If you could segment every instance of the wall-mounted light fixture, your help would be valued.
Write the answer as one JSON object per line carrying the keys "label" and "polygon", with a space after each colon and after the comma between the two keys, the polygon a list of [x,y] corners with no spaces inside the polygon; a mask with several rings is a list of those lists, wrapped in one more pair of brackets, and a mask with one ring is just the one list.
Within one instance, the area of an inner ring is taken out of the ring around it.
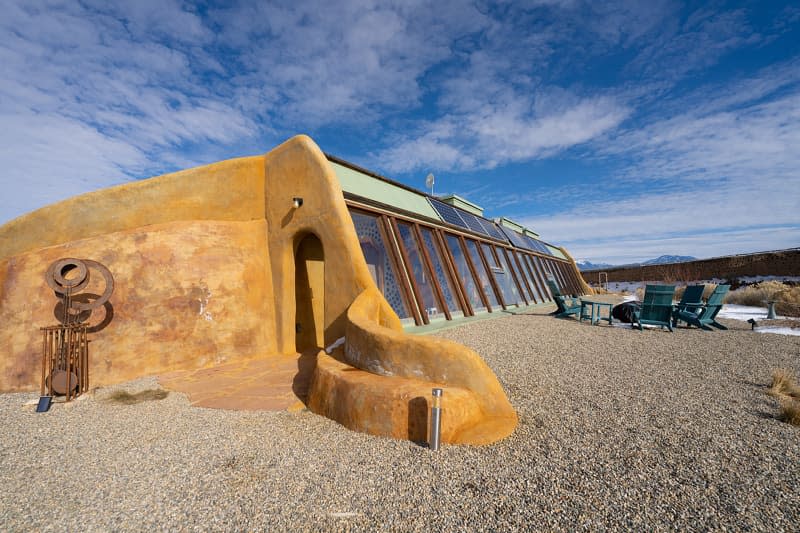
{"label": "wall-mounted light fixture", "polygon": [[293,200],[293,208],[296,209],[302,206],[303,204],[303,198],[301,197],[294,197]]}

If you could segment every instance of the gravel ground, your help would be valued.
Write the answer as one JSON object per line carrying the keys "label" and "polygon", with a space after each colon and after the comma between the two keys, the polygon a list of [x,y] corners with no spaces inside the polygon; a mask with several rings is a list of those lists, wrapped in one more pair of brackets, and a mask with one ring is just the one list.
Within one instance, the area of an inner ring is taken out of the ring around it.
{"label": "gravel ground", "polygon": [[520,415],[520,426],[510,438],[488,447],[445,446],[436,454],[414,444],[355,433],[312,413],[233,412],[190,407],[182,394],[171,393],[164,399],[124,405],[107,400],[117,387],[131,392],[159,387],[152,377],[98,391],[68,405],[57,404],[46,414],[36,414],[27,402],[36,394],[0,394],[3,427],[0,436],[0,531],[222,530],[317,531],[749,530],[800,531],[800,429],[779,421],[777,402],[764,393],[772,370],[781,366],[800,372],[800,337],[753,334],[746,323],[726,321],[734,330],[710,333],[681,329],[673,333],[588,325],[539,315],[518,315],[499,320],[485,320],[439,333],[478,350],[497,373]]}

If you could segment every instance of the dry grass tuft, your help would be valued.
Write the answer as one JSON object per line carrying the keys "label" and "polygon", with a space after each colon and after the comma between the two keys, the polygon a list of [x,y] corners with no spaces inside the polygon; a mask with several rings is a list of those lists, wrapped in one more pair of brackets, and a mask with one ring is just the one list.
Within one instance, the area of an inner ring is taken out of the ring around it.
{"label": "dry grass tuft", "polygon": [[791,369],[778,369],[772,372],[772,382],[768,390],[769,394],[777,397],[786,396],[796,399],[800,399],[800,386],[797,385],[795,381],[795,376]]}
{"label": "dry grass tuft", "polygon": [[779,315],[796,317],[800,317],[800,286],[796,286],[776,292],[773,297],[777,302],[776,307],[776,311]]}
{"label": "dry grass tuft", "polygon": [[168,391],[161,389],[147,389],[134,394],[122,390],[114,392],[106,398],[107,401],[121,404],[130,405],[146,401],[161,400],[167,397],[169,393]]}
{"label": "dry grass tuft", "polygon": [[800,426],[800,401],[787,398],[780,401],[781,409],[781,419],[784,421],[796,426]]}
{"label": "dry grass tuft", "polygon": [[772,382],[766,393],[778,398],[781,410],[781,420],[785,421],[793,425],[800,426],[800,388],[795,381],[795,375],[790,369],[776,369],[772,375]]}
{"label": "dry grass tuft", "polygon": [[775,281],[765,281],[729,292],[726,296],[725,303],[749,306],[762,307],[765,305],[764,301],[776,300],[776,295],[781,292],[786,290],[788,286],[781,282]]}

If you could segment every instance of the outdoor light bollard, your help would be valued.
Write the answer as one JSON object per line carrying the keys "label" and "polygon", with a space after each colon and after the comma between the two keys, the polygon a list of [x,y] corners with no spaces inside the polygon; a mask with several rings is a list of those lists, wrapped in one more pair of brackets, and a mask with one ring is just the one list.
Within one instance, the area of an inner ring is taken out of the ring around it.
{"label": "outdoor light bollard", "polygon": [[430,433],[429,448],[434,451],[438,451],[440,444],[441,420],[441,406],[442,388],[434,388],[432,391],[432,398],[430,422]]}

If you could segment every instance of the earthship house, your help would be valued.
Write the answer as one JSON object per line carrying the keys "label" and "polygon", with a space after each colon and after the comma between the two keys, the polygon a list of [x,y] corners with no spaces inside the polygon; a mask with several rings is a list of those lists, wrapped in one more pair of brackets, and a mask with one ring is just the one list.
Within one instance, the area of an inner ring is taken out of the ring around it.
{"label": "earthship house", "polygon": [[[41,380],[41,340],[38,327],[54,323],[53,294],[42,281],[51,262],[66,257],[93,259],[109,267],[117,286],[103,318],[106,326],[91,337],[89,372],[92,386],[107,385],[145,376],[279,354],[316,353],[316,364],[306,400],[308,408],[357,431],[408,439],[426,426],[426,403],[433,387],[444,387],[446,401],[441,442],[487,444],[510,435],[518,419],[495,375],[476,353],[456,343],[411,333],[448,321],[551,302],[545,279],[551,275],[567,293],[590,293],[566,251],[539,240],[538,235],[504,218],[496,222],[483,217],[479,207],[457,197],[434,198],[322,153],[310,138],[298,135],[265,155],[236,159],[88,193],[40,209],[0,226],[0,391],[37,390]],[[324,347],[339,346],[327,354]]]}

